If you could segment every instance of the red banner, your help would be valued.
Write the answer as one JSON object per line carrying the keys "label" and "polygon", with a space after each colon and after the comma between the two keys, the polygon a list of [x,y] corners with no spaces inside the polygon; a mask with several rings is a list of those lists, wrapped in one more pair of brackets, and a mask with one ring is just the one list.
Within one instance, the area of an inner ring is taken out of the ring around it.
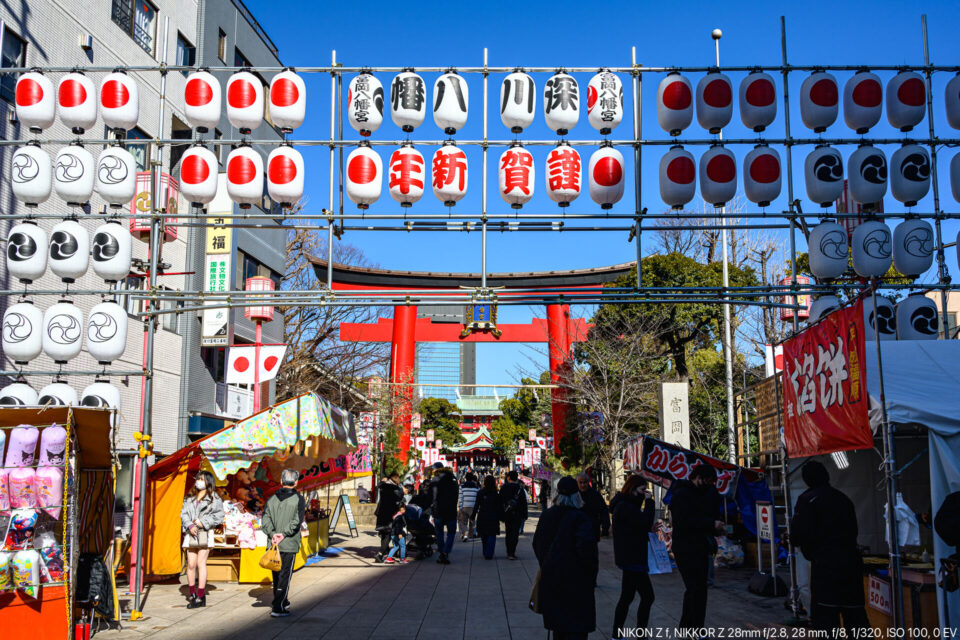
{"label": "red banner", "polygon": [[783,343],[783,386],[784,436],[788,457],[803,457],[840,451],[872,448],[873,442],[868,415],[868,401],[865,373],[864,320],[862,299],[855,304],[831,313],[814,325]]}

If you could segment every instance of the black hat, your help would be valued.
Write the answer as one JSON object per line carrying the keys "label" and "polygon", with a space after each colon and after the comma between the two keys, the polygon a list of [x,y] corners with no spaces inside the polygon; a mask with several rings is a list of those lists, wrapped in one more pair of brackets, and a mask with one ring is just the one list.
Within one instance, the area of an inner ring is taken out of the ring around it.
{"label": "black hat", "polygon": [[435,469],[441,469],[444,467],[443,463],[438,461],[439,462],[436,462],[431,466]]}
{"label": "black hat", "polygon": [[579,488],[575,478],[568,476],[564,476],[558,481],[557,490],[560,495],[568,496],[579,492]]}

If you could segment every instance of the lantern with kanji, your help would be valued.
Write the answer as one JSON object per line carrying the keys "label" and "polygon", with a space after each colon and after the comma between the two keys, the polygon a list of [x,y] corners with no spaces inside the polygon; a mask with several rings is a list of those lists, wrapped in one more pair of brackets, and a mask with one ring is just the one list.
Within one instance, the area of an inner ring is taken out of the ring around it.
{"label": "lantern with kanji", "polygon": [[863,300],[864,318],[864,339],[869,342],[875,340],[878,333],[880,340],[897,340],[897,327],[895,307],[887,297],[876,295],[876,313],[874,309],[874,296],[865,296]]}
{"label": "lantern with kanji", "polygon": [[822,280],[831,280],[839,277],[846,271],[848,264],[848,236],[844,227],[833,221],[825,220],[810,230],[809,236],[807,240],[810,269],[814,276]]}
{"label": "lantern with kanji", "polygon": [[[796,304],[799,308],[795,309],[791,308],[781,308],[780,317],[782,321],[786,321],[793,320],[795,316],[799,320],[807,320],[810,316],[810,310],[812,295],[805,293],[797,296],[789,295],[784,297],[785,304]],[[800,275],[795,277],[797,286],[810,286],[814,281],[809,277]],[[789,287],[793,285],[793,279],[790,277],[783,277],[778,284]]]}
{"label": "lantern with kanji", "polygon": [[263,86],[258,78],[248,71],[240,71],[235,73],[228,79],[225,90],[226,96],[226,111],[228,119],[232,125],[238,129],[242,135],[248,135],[261,124],[264,112],[264,103]]}
{"label": "lantern with kanji", "polygon": [[761,144],[757,146],[744,157],[743,173],[744,189],[747,199],[764,208],[780,195],[781,187],[781,166],[778,152],[766,145]]}
{"label": "lantern with kanji", "polygon": [[59,197],[70,205],[81,206],[87,203],[92,195],[95,179],[94,160],[92,154],[77,143],[63,148],[57,153],[54,172],[54,189]]}
{"label": "lantern with kanji", "polygon": [[56,363],[65,363],[80,353],[83,339],[83,319],[82,312],[71,301],[63,300],[48,308],[43,316],[42,351]]}
{"label": "lantern with kanji", "polygon": [[588,85],[588,122],[603,135],[609,134],[622,121],[623,113],[623,91],[621,79],[615,74],[607,70],[602,70],[592,77]]}
{"label": "lantern with kanji", "polygon": [[88,265],[89,253],[89,235],[86,229],[75,220],[65,220],[55,225],[51,230],[49,246],[49,263],[51,271],[67,283],[71,283],[85,274]]}
{"label": "lantern with kanji", "polygon": [[187,201],[199,206],[211,202],[216,195],[218,183],[218,172],[219,164],[216,156],[211,150],[199,145],[188,148],[181,158],[179,178],[180,189]]}
{"label": "lantern with kanji", "polygon": [[274,124],[279,127],[285,133],[290,133],[302,124],[305,118],[306,100],[306,90],[304,80],[289,67],[272,77],[269,88],[269,115]]}
{"label": "lantern with kanji", "polygon": [[679,209],[692,200],[696,192],[696,165],[692,154],[679,145],[672,147],[661,159],[659,166],[659,180],[660,194],[663,201],[673,209]]}
{"label": "lantern with kanji", "polygon": [[735,196],[737,187],[736,166],[734,154],[727,149],[719,145],[713,145],[701,156],[699,170],[700,191],[704,200],[716,207],[721,207]]}
{"label": "lantern with kanji", "polygon": [[468,86],[464,78],[458,75],[453,69],[438,77],[434,86],[434,96],[433,117],[436,125],[448,135],[453,135],[466,124],[468,112],[469,95]]}
{"label": "lantern with kanji", "polygon": [[588,170],[589,174],[589,190],[591,198],[604,209],[609,209],[623,197],[625,183],[625,167],[623,155],[609,143],[605,143],[591,155]]}
{"label": "lantern with kanji", "polygon": [[56,104],[55,93],[52,82],[45,76],[38,72],[28,72],[20,75],[17,79],[15,94],[16,114],[21,123],[33,133],[39,133],[48,128],[54,123],[56,112]]}
{"label": "lantern with kanji", "polygon": [[886,274],[891,264],[892,256],[892,239],[889,227],[879,220],[867,220],[856,228],[851,239],[851,248],[853,256],[853,266],[856,273],[863,278],[880,277]]}
{"label": "lantern with kanji", "polygon": [[579,88],[575,79],[565,72],[559,71],[547,80],[544,90],[544,110],[547,127],[560,135],[565,135],[577,124],[579,117]]}
{"label": "lantern with kanji", "polygon": [[119,221],[113,220],[96,227],[93,236],[91,256],[92,268],[97,275],[108,283],[119,282],[129,275],[132,259],[132,235]]}
{"label": "lantern with kanji", "polygon": [[363,72],[352,79],[348,87],[347,119],[352,128],[359,132],[361,136],[367,137],[377,130],[383,122],[384,92],[381,83],[375,76],[368,72]]}
{"label": "lantern with kanji", "polygon": [[350,200],[357,204],[358,209],[366,209],[380,198],[382,184],[382,162],[379,154],[370,147],[369,143],[363,142],[349,154],[346,163],[346,178],[345,189]]}
{"label": "lantern with kanji", "polygon": [[561,142],[558,146],[549,152],[546,162],[546,188],[548,197],[562,207],[566,207],[580,195],[583,176],[581,158],[578,152],[566,142]]}
{"label": "lantern with kanji", "polygon": [[869,209],[873,208],[882,200],[887,188],[887,163],[884,153],[879,149],[868,144],[864,144],[852,153],[848,161],[848,184],[850,195],[854,201]]}
{"label": "lantern with kanji", "polygon": [[950,178],[952,194],[956,202],[960,203],[960,153],[954,155],[950,163]]}
{"label": "lantern with kanji", "polygon": [[95,191],[114,208],[119,208],[128,204],[135,195],[136,191],[136,180],[137,168],[135,160],[130,152],[120,146],[111,146],[102,151],[97,161],[95,181]]}
{"label": "lantern with kanji", "polygon": [[876,74],[866,70],[860,70],[845,83],[843,101],[844,119],[847,126],[860,134],[865,134],[878,123],[882,113],[883,103],[883,91],[880,79]]}
{"label": "lantern with kanji", "polygon": [[827,145],[819,145],[807,155],[804,165],[805,182],[808,198],[822,207],[828,207],[842,195],[843,189],[843,160],[839,151]]}
{"label": "lantern with kanji", "polygon": [[[257,322],[271,322],[274,318],[274,307],[271,305],[260,305],[256,306],[244,306],[244,318],[250,320]],[[246,278],[245,285],[245,291],[275,291],[275,284],[271,278],[260,276]],[[260,298],[268,298],[268,296],[247,296],[248,303]]]}
{"label": "lantern with kanji", "polygon": [[434,195],[447,206],[452,206],[466,195],[467,187],[467,159],[464,152],[451,142],[447,140],[442,147],[435,152],[432,161],[432,179]]}
{"label": "lantern with kanji", "polygon": [[909,276],[916,277],[924,273],[931,267],[933,259],[934,235],[932,226],[926,221],[916,218],[908,218],[895,227],[893,237],[893,263],[898,271]]}
{"label": "lantern with kanji", "polygon": [[658,86],[657,101],[657,113],[659,125],[672,136],[677,136],[692,122],[693,114],[693,94],[691,84],[687,78],[677,72],[672,72],[665,77]]}
{"label": "lantern with kanji", "polygon": [[512,208],[519,209],[533,198],[535,179],[535,168],[532,154],[521,146],[518,142],[502,153],[499,162],[499,192],[504,201],[510,204]]}
{"label": "lantern with kanji", "polygon": [[304,189],[304,162],[301,154],[287,143],[273,150],[269,155],[267,161],[267,187],[270,198],[284,208],[290,208],[302,198]]}
{"label": "lantern with kanji", "polygon": [[913,206],[928,193],[930,187],[931,173],[930,157],[926,149],[917,144],[905,144],[892,155],[890,163],[890,187],[892,196],[907,206]]}
{"label": "lantern with kanji", "polygon": [[12,189],[14,196],[28,207],[35,207],[48,199],[51,193],[53,176],[50,156],[36,144],[32,143],[17,149],[13,156],[11,164]]}
{"label": "lantern with kanji", "polygon": [[101,82],[100,91],[100,110],[106,126],[120,133],[125,137],[126,131],[136,127],[139,114],[139,96],[138,87],[135,81],[123,71],[116,71],[105,75]]}
{"label": "lantern with kanji", "polygon": [[128,316],[124,308],[115,301],[105,301],[94,306],[89,312],[86,330],[87,349],[91,356],[100,364],[108,364],[121,357],[125,351],[128,326]]}
{"label": "lantern with kanji", "polygon": [[805,126],[817,133],[823,132],[836,121],[839,107],[839,94],[837,81],[833,75],[821,70],[814,72],[803,81],[800,91],[800,98],[801,118]]}
{"label": "lantern with kanji", "polygon": [[17,364],[26,364],[41,354],[42,344],[43,313],[30,301],[25,301],[9,306],[3,314],[2,331],[2,345],[5,355]]}
{"label": "lantern with kanji", "polygon": [[777,111],[776,90],[773,78],[765,72],[753,71],[741,82],[739,90],[739,106],[742,123],[747,127],[757,132],[761,132],[775,120]]}
{"label": "lantern with kanji", "polygon": [[229,198],[239,204],[241,208],[246,209],[253,205],[261,205],[263,196],[263,161],[261,155],[255,150],[249,146],[244,145],[236,148],[229,154],[226,165],[226,185]]}
{"label": "lantern with kanji", "polygon": [[76,391],[70,386],[63,382],[55,382],[42,388],[38,394],[38,404],[42,406],[78,406],[79,399]]}
{"label": "lantern with kanji", "polygon": [[412,145],[406,144],[391,154],[389,161],[388,187],[391,197],[403,207],[410,207],[422,197],[426,182],[425,163],[422,155]]}
{"label": "lantern with kanji", "polygon": [[814,323],[840,308],[841,304],[838,298],[832,295],[821,295],[811,303],[809,310],[808,323]]}
{"label": "lantern with kanji", "polygon": [[410,70],[405,70],[394,77],[391,83],[391,117],[394,123],[405,132],[411,132],[424,121],[426,110],[426,100],[425,85],[422,77]]}
{"label": "lantern with kanji", "polygon": [[185,83],[184,96],[184,113],[187,123],[199,132],[204,133],[214,128],[219,124],[221,113],[221,87],[219,82],[213,75],[206,71],[198,71],[189,74]]}
{"label": "lantern with kanji", "polygon": [[23,222],[12,227],[7,234],[6,257],[6,264],[8,273],[23,283],[30,283],[38,279],[44,274],[47,263],[48,242],[46,233],[35,222]]}
{"label": "lantern with kanji", "polygon": [[955,129],[960,129],[960,72],[946,84],[945,93],[945,107],[948,124]]}
{"label": "lantern with kanji", "polygon": [[38,403],[38,394],[33,388],[24,383],[15,383],[7,386],[0,390],[0,406],[36,406]]}
{"label": "lantern with kanji", "polygon": [[897,340],[936,340],[939,333],[939,315],[936,303],[921,292],[911,294],[896,305],[896,322]]}
{"label": "lantern with kanji", "polygon": [[719,133],[731,120],[733,108],[732,93],[732,83],[726,75],[717,71],[710,71],[698,82],[696,93],[696,113],[699,125],[713,134]]}
{"label": "lantern with kanji", "polygon": [[504,79],[501,88],[501,119],[504,125],[510,129],[512,133],[519,134],[533,122],[535,116],[536,100],[536,91],[535,82],[532,77],[520,70],[516,70]]}
{"label": "lantern with kanji", "polygon": [[58,86],[58,111],[61,122],[71,128],[72,132],[81,136],[86,130],[94,126],[97,118],[97,102],[96,89],[93,82],[80,72],[71,72],[62,77]]}
{"label": "lantern with kanji", "polygon": [[888,120],[891,125],[903,132],[908,132],[923,120],[926,109],[926,89],[923,78],[919,73],[912,71],[901,71],[889,81],[886,94],[886,107]]}

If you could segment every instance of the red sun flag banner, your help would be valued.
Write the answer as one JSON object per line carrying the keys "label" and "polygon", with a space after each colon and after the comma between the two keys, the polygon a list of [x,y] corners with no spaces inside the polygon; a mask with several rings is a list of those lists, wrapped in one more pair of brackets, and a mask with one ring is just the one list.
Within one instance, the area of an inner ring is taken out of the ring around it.
{"label": "red sun flag banner", "polygon": [[814,325],[783,343],[783,388],[784,436],[787,452],[790,457],[803,457],[841,451],[872,448],[873,440],[868,414],[868,401],[865,372],[864,317],[863,304],[861,299],[855,304],[831,313]]}
{"label": "red sun flag banner", "polygon": [[[253,365],[256,358],[256,346],[252,344],[232,345],[228,351],[228,358],[226,380],[227,384],[253,384],[255,378]],[[259,381],[262,383],[273,379],[276,375],[282,362],[286,348],[285,344],[260,345],[260,366]]]}

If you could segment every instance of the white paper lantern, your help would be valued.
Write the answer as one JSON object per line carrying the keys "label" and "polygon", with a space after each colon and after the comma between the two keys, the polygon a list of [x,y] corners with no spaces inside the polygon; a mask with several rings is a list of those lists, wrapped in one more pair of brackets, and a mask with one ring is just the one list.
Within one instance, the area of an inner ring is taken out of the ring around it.
{"label": "white paper lantern", "polygon": [[580,109],[579,96],[579,88],[575,79],[567,73],[560,71],[547,80],[544,90],[544,110],[547,127],[560,135],[566,135],[578,122]]}
{"label": "white paper lantern", "polygon": [[264,103],[263,86],[258,78],[248,71],[240,71],[235,73],[228,79],[225,90],[226,96],[226,111],[228,119],[232,125],[238,129],[242,135],[248,135],[262,123],[264,109]]}
{"label": "white paper lantern", "polygon": [[291,146],[283,145],[273,150],[268,157],[267,164],[267,183],[268,193],[271,199],[286,208],[290,208],[302,198],[304,189],[305,175],[302,155]]}
{"label": "white paper lantern", "polygon": [[917,144],[905,144],[893,154],[890,164],[890,186],[892,195],[907,206],[913,206],[928,193],[930,187],[931,173],[930,157],[926,149]]}
{"label": "white paper lantern", "polygon": [[394,123],[405,132],[411,132],[425,120],[426,102],[425,85],[422,77],[411,71],[404,71],[393,78],[391,85],[391,117]]}
{"label": "white paper lantern", "polygon": [[804,165],[805,181],[808,198],[823,207],[827,207],[834,203],[843,193],[843,160],[839,151],[827,145],[819,145],[807,155]]}
{"label": "white paper lantern", "polygon": [[502,123],[516,134],[522,133],[523,129],[531,125],[535,117],[536,101],[536,88],[534,79],[520,70],[516,70],[505,78],[501,86],[501,105],[500,110]]}
{"label": "white paper lantern", "polygon": [[108,301],[97,304],[90,310],[87,323],[87,348],[92,357],[100,364],[108,364],[121,357],[125,349],[128,325],[128,317],[125,309],[114,301]]}
{"label": "white paper lantern", "polygon": [[367,72],[363,72],[352,79],[348,87],[347,119],[350,125],[364,137],[369,136],[379,128],[383,121],[384,93],[381,83],[375,76]]}
{"label": "white paper lantern", "polygon": [[844,88],[844,99],[843,104],[845,124],[860,134],[864,134],[879,122],[882,113],[883,103],[883,91],[880,79],[877,75],[864,69],[858,72],[847,81]]}
{"label": "white paper lantern", "polygon": [[896,321],[897,339],[902,340],[936,340],[939,333],[939,318],[938,308],[935,302],[921,293],[913,293],[896,305]]}
{"label": "white paper lantern", "polygon": [[840,277],[848,268],[848,235],[846,229],[840,224],[830,221],[824,221],[812,229],[807,240],[810,269],[814,276],[821,280],[830,280]]}
{"label": "white paper lantern", "polygon": [[954,155],[950,163],[950,178],[952,194],[956,202],[960,203],[960,153]]}
{"label": "white paper lantern", "polygon": [[680,209],[694,198],[696,191],[696,165],[693,155],[681,146],[677,145],[672,147],[661,159],[659,166],[659,182],[661,199],[673,209]]}
{"label": "white paper lantern", "polygon": [[777,111],[777,102],[776,89],[773,78],[765,72],[753,71],[740,83],[739,94],[739,104],[741,119],[745,126],[757,132],[761,132],[775,120]]}
{"label": "white paper lantern", "polygon": [[272,122],[285,133],[290,133],[302,124],[305,118],[306,106],[306,90],[304,80],[292,70],[288,68],[274,76],[270,82],[269,97],[269,112]]}
{"label": "white paper lantern", "polygon": [[43,313],[31,302],[21,302],[9,306],[3,314],[2,335],[2,343],[4,354],[18,364],[26,364],[41,354],[43,329]]}
{"label": "white paper lantern", "polygon": [[918,73],[911,71],[902,71],[890,80],[887,87],[886,100],[887,117],[890,125],[904,132],[910,131],[923,120],[926,108],[926,87],[922,76]]}
{"label": "white paper lantern", "polygon": [[515,209],[519,209],[533,198],[535,184],[535,167],[532,154],[522,147],[519,143],[515,143],[500,156],[498,167],[498,177],[499,191],[503,200],[508,203]]}
{"label": "white paper lantern", "polygon": [[886,192],[888,175],[886,159],[883,151],[868,144],[864,144],[852,153],[848,162],[848,184],[850,195],[855,201],[870,208],[882,200]]}
{"label": "white paper lantern", "polygon": [[78,145],[71,145],[61,149],[56,158],[54,173],[54,188],[58,196],[70,205],[81,206],[88,202],[93,192],[95,176],[94,160],[92,154],[83,147]]}
{"label": "white paper lantern", "polygon": [[82,312],[70,301],[61,301],[48,308],[43,317],[42,346],[43,353],[58,363],[65,363],[80,353],[83,339],[83,319]]}
{"label": "white paper lantern", "polygon": [[105,124],[109,128],[122,131],[125,137],[126,131],[136,127],[139,114],[139,95],[137,83],[125,72],[118,71],[108,74],[102,79],[100,89],[100,109]]}
{"label": "white paper lantern", "polygon": [[733,90],[731,81],[726,75],[717,71],[709,71],[698,83],[696,93],[696,113],[699,125],[713,134],[719,133],[731,120],[733,109]]}
{"label": "white paper lantern", "polygon": [[468,113],[469,94],[467,84],[464,78],[451,70],[439,77],[434,86],[434,98],[433,115],[436,125],[448,135],[453,135],[466,124]]}
{"label": "white paper lantern", "polygon": [[79,401],[78,396],[75,390],[68,384],[61,382],[56,382],[43,387],[38,394],[38,399],[37,404],[41,406],[79,406]]}
{"label": "white paper lantern", "polygon": [[219,165],[216,155],[210,150],[202,146],[192,146],[181,157],[179,173],[180,192],[188,202],[199,204],[206,204],[212,201],[217,194]]}
{"label": "white paper lantern", "polygon": [[106,381],[98,380],[84,388],[80,396],[80,406],[94,408],[99,408],[103,409],[107,408],[120,409],[121,396],[118,388]]}
{"label": "white paper lantern", "polygon": [[184,96],[184,113],[187,123],[198,131],[204,133],[215,128],[219,124],[221,113],[221,87],[219,82],[213,75],[206,71],[197,71],[189,74],[185,83]]}
{"label": "white paper lantern", "polygon": [[566,207],[580,195],[582,188],[583,175],[581,158],[579,153],[567,143],[561,142],[558,146],[551,150],[547,156],[545,177],[547,196],[561,207]]}
{"label": "white paper lantern", "polygon": [[346,162],[346,178],[345,189],[349,198],[361,209],[366,209],[379,199],[382,187],[382,161],[378,153],[371,148],[368,143],[364,142],[350,153]]}
{"label": "white paper lantern", "polygon": [[12,191],[15,197],[29,207],[35,207],[49,198],[52,188],[53,173],[51,161],[49,155],[38,146],[31,144],[17,149],[13,156],[11,164]]}
{"label": "white paper lantern", "polygon": [[425,163],[422,154],[410,145],[404,145],[392,153],[389,162],[389,174],[388,178],[389,192],[392,198],[400,203],[402,207],[409,207],[422,197],[426,183]]}
{"label": "white paper lantern", "polygon": [[98,226],[93,235],[91,256],[93,270],[101,278],[110,283],[121,281],[129,275],[131,266],[132,250],[132,236],[125,226],[115,221]]}
{"label": "white paper lantern", "polygon": [[889,227],[885,224],[877,220],[867,220],[859,225],[854,231],[851,240],[851,248],[853,256],[853,266],[856,273],[863,278],[880,277],[886,274],[891,264],[892,256],[892,239]]}
{"label": "white paper lantern", "polygon": [[465,153],[454,144],[447,142],[434,153],[432,160],[432,181],[434,195],[447,206],[452,206],[466,195],[468,183],[468,165]]}
{"label": "white paper lantern", "polygon": [[45,76],[37,72],[27,72],[18,76],[15,91],[16,114],[21,123],[34,133],[39,133],[48,128],[54,123],[56,112],[56,104],[55,93],[52,82]]}
{"label": "white paper lantern", "polygon": [[126,149],[116,146],[106,148],[102,151],[97,161],[95,184],[95,191],[113,207],[118,208],[128,205],[136,194],[136,186],[137,166],[133,155]]}
{"label": "white paper lantern", "polygon": [[945,90],[945,107],[948,124],[955,129],[960,129],[960,72],[947,83]]}
{"label": "white paper lantern", "polygon": [[691,84],[687,78],[677,72],[671,72],[659,83],[657,97],[657,113],[659,126],[673,136],[677,136],[692,122],[693,114],[693,93]]}
{"label": "white paper lantern", "polygon": [[241,146],[230,152],[226,165],[226,183],[228,196],[242,208],[248,208],[252,205],[258,205],[262,204],[263,188],[263,161],[261,155],[250,146]]}
{"label": "white paper lantern", "polygon": [[65,220],[54,226],[51,231],[49,246],[49,263],[51,271],[67,283],[72,283],[85,274],[87,269],[89,256],[89,235],[86,229],[75,220]]}
{"label": "white paper lantern", "polygon": [[808,322],[812,324],[840,308],[841,304],[838,298],[832,295],[822,295],[812,302],[809,309],[809,313]]}
{"label": "white paper lantern", "polygon": [[623,89],[621,80],[617,75],[607,70],[602,70],[593,76],[588,85],[588,122],[603,135],[611,133],[613,129],[617,127],[623,118]]}
{"label": "white paper lantern", "polygon": [[0,406],[37,406],[39,397],[37,391],[25,383],[15,383],[7,386],[0,390]]}
{"label": "white paper lantern", "polygon": [[8,233],[7,239],[6,256],[7,272],[21,282],[28,284],[38,279],[44,274],[47,263],[48,242],[46,232],[35,223],[25,222],[13,226]]}
{"label": "white paper lantern", "polygon": [[818,133],[822,132],[836,121],[839,108],[839,93],[837,81],[833,75],[823,71],[815,71],[802,82],[800,98],[801,118],[805,126]]}
{"label": "white paper lantern", "polygon": [[610,144],[604,144],[591,155],[588,168],[590,196],[596,203],[600,204],[602,209],[609,209],[623,197],[625,183],[625,167],[623,155]]}
{"label": "white paper lantern", "polygon": [[932,266],[934,243],[934,234],[932,226],[926,221],[915,218],[910,218],[895,227],[893,237],[893,261],[897,270],[906,275],[916,277],[927,271]]}
{"label": "white paper lantern", "polygon": [[97,117],[97,102],[96,89],[93,82],[83,74],[76,72],[66,74],[62,77],[58,86],[58,111],[61,122],[72,129],[73,133],[80,135],[95,125]]}
{"label": "white paper lantern", "polygon": [[766,145],[758,145],[745,156],[743,170],[744,191],[747,199],[762,207],[766,207],[779,196],[781,189],[781,167],[779,155],[776,150]]}
{"label": "white paper lantern", "polygon": [[866,296],[863,301],[864,315],[864,338],[866,342],[874,341],[877,337],[875,331],[878,331],[880,340],[897,340],[897,324],[895,307],[889,299],[883,296],[876,296],[876,314],[874,313],[873,296]]}
{"label": "white paper lantern", "polygon": [[736,168],[736,161],[733,153],[720,145],[714,145],[701,156],[699,170],[700,191],[703,199],[710,204],[716,207],[721,207],[735,196],[737,187]]}

